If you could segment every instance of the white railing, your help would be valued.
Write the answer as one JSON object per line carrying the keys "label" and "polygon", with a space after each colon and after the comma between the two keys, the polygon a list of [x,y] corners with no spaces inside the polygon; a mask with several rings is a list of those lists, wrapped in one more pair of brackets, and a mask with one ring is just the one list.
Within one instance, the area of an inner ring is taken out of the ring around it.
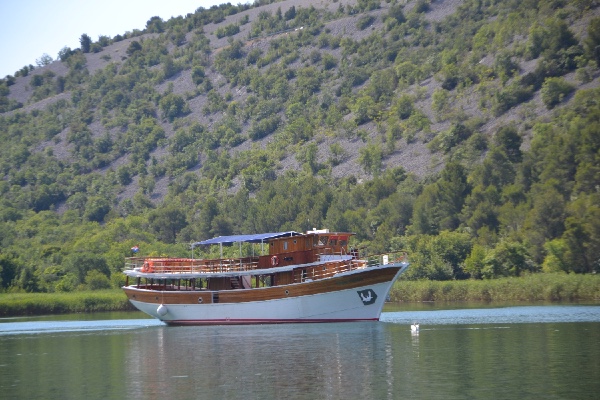
{"label": "white railing", "polygon": [[407,252],[403,251],[398,251],[396,252],[392,252],[374,255],[366,256],[364,258],[366,261],[366,266],[371,267],[379,265],[385,265],[395,263],[408,262],[408,256]]}

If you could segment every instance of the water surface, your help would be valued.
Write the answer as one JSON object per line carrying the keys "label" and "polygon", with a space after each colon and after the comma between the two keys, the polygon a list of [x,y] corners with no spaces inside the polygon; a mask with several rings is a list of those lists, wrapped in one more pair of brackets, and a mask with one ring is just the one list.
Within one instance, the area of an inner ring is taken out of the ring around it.
{"label": "water surface", "polygon": [[[350,398],[393,399],[416,398],[420,399],[525,398],[565,399],[597,398],[600,388],[600,306],[569,305],[444,309],[426,308],[408,310],[387,306],[380,322],[244,326],[169,327],[140,313],[100,314],[0,320],[0,391],[2,398],[31,399],[63,398],[68,399],[100,399],[117,398],[140,399],[213,399],[217,398],[240,399],[346,399]],[[418,336],[410,333],[409,324],[419,321],[421,328]]]}

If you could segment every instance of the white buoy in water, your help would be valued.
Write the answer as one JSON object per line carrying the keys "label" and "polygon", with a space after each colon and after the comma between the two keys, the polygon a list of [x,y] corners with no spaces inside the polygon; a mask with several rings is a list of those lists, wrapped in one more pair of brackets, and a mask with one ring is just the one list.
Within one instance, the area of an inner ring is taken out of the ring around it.
{"label": "white buoy in water", "polygon": [[157,314],[162,317],[163,316],[165,316],[168,312],[168,311],[167,307],[162,304],[157,308]]}
{"label": "white buoy in water", "polygon": [[411,325],[411,332],[416,333],[420,332],[419,331],[419,324],[417,323]]}

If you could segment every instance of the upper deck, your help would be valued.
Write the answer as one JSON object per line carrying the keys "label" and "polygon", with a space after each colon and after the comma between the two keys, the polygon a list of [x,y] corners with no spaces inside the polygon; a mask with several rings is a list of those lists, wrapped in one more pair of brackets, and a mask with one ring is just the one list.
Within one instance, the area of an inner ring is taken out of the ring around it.
{"label": "upper deck", "polygon": [[[214,245],[232,244],[234,240],[243,240],[252,243],[262,243],[261,251],[266,254],[235,257],[223,257],[215,259],[140,257],[127,258],[124,273],[129,276],[162,279],[181,279],[226,277],[230,278],[246,276],[271,275],[280,282],[301,279],[321,279],[341,273],[372,266],[405,261],[405,253],[393,253],[369,257],[360,256],[357,251],[348,248],[348,241],[353,234],[346,232],[331,232],[323,230],[320,231],[310,231],[305,234],[287,232],[283,234],[241,235],[215,238],[195,245],[205,244]],[[264,243],[264,235],[271,235]],[[258,242],[258,235],[262,242]]]}

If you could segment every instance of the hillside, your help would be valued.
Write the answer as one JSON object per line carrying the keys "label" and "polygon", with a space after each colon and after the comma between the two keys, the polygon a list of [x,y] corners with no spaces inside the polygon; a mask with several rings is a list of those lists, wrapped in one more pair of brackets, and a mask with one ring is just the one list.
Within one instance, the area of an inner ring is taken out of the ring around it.
{"label": "hillside", "polygon": [[[424,248],[448,239],[454,255],[425,255],[413,276],[440,279],[505,275],[545,269],[591,272],[599,268],[599,227],[572,225],[597,215],[598,149],[595,121],[600,75],[600,7],[597,1],[536,0],[524,1],[466,0],[358,1],[288,0],[233,6],[227,3],[166,21],[151,17],[145,29],[94,41],[82,34],[80,49],[62,49],[57,60],[35,68],[27,66],[2,80],[0,87],[0,154],[3,232],[0,236],[5,263],[3,285],[34,291],[25,282],[36,276],[35,290],[57,290],[58,281],[71,288],[83,283],[91,270],[116,280],[119,260],[137,240],[151,244],[154,251],[186,252],[184,243],[213,235],[277,229],[307,230],[315,225],[357,232],[359,241],[377,251],[392,247]],[[586,259],[570,266],[575,250],[568,240],[585,245]],[[501,268],[491,260],[500,250],[513,255]],[[81,239],[104,236],[108,244],[91,246]],[[75,267],[83,258],[96,267]],[[36,254],[23,254],[28,246]],[[590,130],[583,135],[575,126]]]}

